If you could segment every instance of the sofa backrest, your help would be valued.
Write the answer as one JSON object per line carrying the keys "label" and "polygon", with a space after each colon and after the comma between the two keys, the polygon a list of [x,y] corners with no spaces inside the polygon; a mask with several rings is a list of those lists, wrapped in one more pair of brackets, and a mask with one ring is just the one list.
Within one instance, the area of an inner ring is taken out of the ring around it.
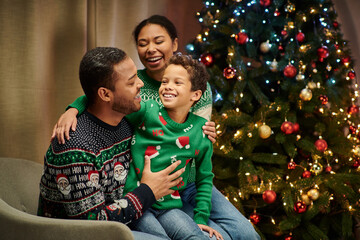
{"label": "sofa backrest", "polygon": [[39,194],[39,187],[40,179],[42,172],[43,168],[42,164],[27,160],[14,158],[0,158],[0,198],[8,204],[13,207],[21,211],[26,212],[30,214],[36,215],[37,211],[38,200]]}

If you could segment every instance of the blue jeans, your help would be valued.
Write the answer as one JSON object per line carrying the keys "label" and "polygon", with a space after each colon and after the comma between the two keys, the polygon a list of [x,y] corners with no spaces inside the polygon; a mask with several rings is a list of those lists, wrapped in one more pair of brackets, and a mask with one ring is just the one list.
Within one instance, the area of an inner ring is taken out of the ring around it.
{"label": "blue jeans", "polygon": [[156,236],[141,232],[137,231],[132,231],[133,235],[135,240],[145,240],[143,239],[150,240],[163,240],[163,238],[157,237]]}
{"label": "blue jeans", "polygon": [[[151,208],[145,212],[141,218],[134,223],[132,229],[139,231],[150,234],[157,237],[161,239],[182,240],[190,239],[199,240],[210,240],[209,235],[201,230],[195,222],[185,213],[179,209],[158,210]],[[142,238],[148,240],[152,240],[152,238]],[[216,239],[214,236],[210,239]]]}
{"label": "blue jeans", "polygon": [[[227,200],[225,198],[215,187],[213,187],[212,194],[212,209],[210,215],[209,226],[221,233],[224,239],[240,240],[253,240],[260,239],[260,237],[253,227],[251,223]],[[181,198],[184,204],[182,210],[187,213],[191,217],[193,217],[193,209],[195,206],[196,188],[195,183],[191,183],[187,185],[185,190],[181,192]]]}

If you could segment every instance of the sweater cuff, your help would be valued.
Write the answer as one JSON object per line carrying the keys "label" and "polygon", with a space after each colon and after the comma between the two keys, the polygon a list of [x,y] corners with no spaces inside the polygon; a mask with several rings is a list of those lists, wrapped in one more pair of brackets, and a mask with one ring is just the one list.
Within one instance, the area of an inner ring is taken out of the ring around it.
{"label": "sweater cuff", "polygon": [[142,204],[142,212],[144,212],[153,205],[156,201],[155,197],[152,191],[149,186],[143,183],[141,183],[140,186],[133,190],[132,193],[137,196],[140,200]]}
{"label": "sweater cuff", "polygon": [[194,220],[196,224],[199,224],[208,225],[208,223],[209,215],[205,214],[198,213],[194,215]]}

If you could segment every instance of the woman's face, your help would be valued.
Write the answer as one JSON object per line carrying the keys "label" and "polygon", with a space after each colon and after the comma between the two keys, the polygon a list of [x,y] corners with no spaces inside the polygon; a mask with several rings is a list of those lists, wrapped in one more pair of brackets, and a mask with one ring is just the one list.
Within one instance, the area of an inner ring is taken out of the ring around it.
{"label": "woman's face", "polygon": [[171,57],[178,47],[178,41],[176,37],[173,42],[165,28],[159,25],[155,24],[149,24],[142,28],[139,34],[137,42],[137,49],[140,60],[147,70],[151,72],[162,71],[165,69],[165,65]]}

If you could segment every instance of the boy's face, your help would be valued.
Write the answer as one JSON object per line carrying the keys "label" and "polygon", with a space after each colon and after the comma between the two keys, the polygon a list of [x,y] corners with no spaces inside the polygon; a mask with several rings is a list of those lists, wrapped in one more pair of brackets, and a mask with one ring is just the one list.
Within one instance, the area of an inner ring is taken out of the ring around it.
{"label": "boy's face", "polygon": [[195,101],[201,98],[201,90],[191,91],[191,84],[190,77],[186,69],[180,65],[170,64],[165,70],[162,81],[159,91],[160,98],[165,108],[172,110],[183,110],[187,113]]}

